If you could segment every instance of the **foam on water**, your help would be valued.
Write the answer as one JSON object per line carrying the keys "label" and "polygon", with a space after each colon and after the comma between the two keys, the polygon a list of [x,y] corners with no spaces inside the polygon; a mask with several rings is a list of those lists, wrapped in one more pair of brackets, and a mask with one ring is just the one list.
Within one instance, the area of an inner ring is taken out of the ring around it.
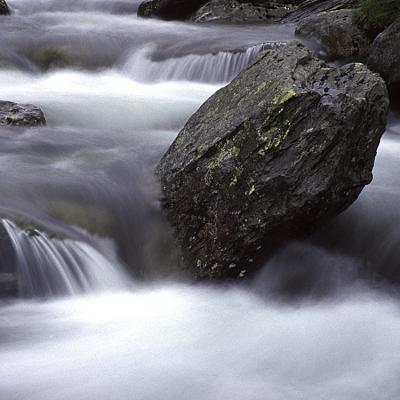
{"label": "foam on water", "polygon": [[7,400],[32,399],[125,400],[129,398],[145,400],[174,400],[178,399],[205,400],[231,399],[236,400],[322,400],[394,400],[400,391],[400,313],[397,301],[372,295],[354,294],[350,297],[322,303],[311,303],[293,307],[262,301],[247,292],[235,289],[225,290],[179,286],[168,286],[109,296],[93,297],[42,304],[21,303],[0,309],[0,364],[6,367],[0,369],[0,395]]}
{"label": "foam on water", "polygon": [[[17,300],[0,304],[0,400],[183,400],[393,400],[400,396],[400,316],[398,299],[378,294],[358,281],[361,267],[398,270],[398,197],[399,123],[393,120],[379,152],[374,181],[357,203],[322,234],[324,242],[290,244],[270,261],[247,289],[237,287],[229,289],[169,284],[153,287],[142,285],[128,291],[129,279],[122,275],[113,249],[105,252],[87,240],[58,239],[39,233],[27,234],[8,221],[2,222],[12,240],[24,296],[63,294],[76,295],[56,300]],[[173,240],[159,210],[159,189],[153,174],[154,167],[183,124],[202,102],[244,67],[261,50],[259,44],[271,41],[291,41],[293,37],[293,26],[213,26],[140,19],[133,15],[139,0],[7,0],[15,15],[2,18],[0,52],[0,91],[2,99],[42,106],[50,126],[31,129],[3,129],[0,136],[0,177],[1,207],[22,210],[24,215],[51,217],[54,223],[81,224],[116,240],[119,255],[136,271],[152,272],[158,277],[175,262]],[[288,288],[296,290],[290,304],[277,301]],[[105,294],[104,288],[117,288],[117,292]]]}
{"label": "foam on water", "polygon": [[89,72],[68,70],[53,72],[42,75],[33,75],[21,72],[7,70],[0,72],[0,91],[3,97],[10,101],[25,103],[34,103],[42,108],[50,125],[62,126],[121,129],[127,130],[160,129],[173,129],[178,130],[188,118],[211,94],[217,90],[218,86],[209,84],[190,82],[162,82],[153,84],[137,82],[126,75],[117,71]]}

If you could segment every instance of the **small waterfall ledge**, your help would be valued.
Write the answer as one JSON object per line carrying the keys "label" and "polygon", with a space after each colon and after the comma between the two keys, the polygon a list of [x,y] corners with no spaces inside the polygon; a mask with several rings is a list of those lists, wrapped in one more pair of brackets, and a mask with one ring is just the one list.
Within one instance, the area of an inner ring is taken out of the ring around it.
{"label": "small waterfall ledge", "polygon": [[37,230],[25,231],[9,220],[3,219],[0,223],[7,233],[14,253],[15,268],[18,285],[18,296],[24,298],[46,298],[58,296],[66,296],[79,295],[94,292],[126,289],[128,280],[121,265],[116,265],[93,247],[83,242],[74,240],[53,238],[46,234]]}
{"label": "small waterfall ledge", "polygon": [[273,47],[284,45],[286,43],[274,42],[269,43],[263,43],[244,49],[225,51],[209,54],[192,54],[161,60],[155,58],[156,48],[146,47],[139,50],[132,55],[123,66],[123,70],[134,78],[140,81],[192,81],[214,83],[223,83],[231,80],[262,52]]}

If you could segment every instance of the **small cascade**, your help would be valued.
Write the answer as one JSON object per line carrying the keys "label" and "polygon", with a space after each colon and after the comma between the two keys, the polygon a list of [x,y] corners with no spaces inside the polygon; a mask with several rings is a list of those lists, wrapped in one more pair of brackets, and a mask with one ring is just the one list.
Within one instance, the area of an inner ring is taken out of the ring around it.
{"label": "small cascade", "polygon": [[28,232],[20,229],[12,221],[2,219],[1,223],[8,235],[15,253],[16,269],[19,287],[19,296],[26,298],[40,297],[67,296],[107,290],[120,289],[126,287],[127,279],[122,269],[118,265],[112,264],[98,251],[86,243],[69,239],[56,239],[36,230]]}
{"label": "small cascade", "polygon": [[173,58],[169,58],[161,61],[153,59],[154,49],[148,48],[143,48],[130,57],[123,67],[124,71],[137,80],[142,81],[194,81],[212,83],[220,83],[229,82],[240,72],[259,54],[271,46],[267,44],[260,44],[244,50],[232,51],[222,51],[215,54],[208,54],[198,55],[192,54]]}

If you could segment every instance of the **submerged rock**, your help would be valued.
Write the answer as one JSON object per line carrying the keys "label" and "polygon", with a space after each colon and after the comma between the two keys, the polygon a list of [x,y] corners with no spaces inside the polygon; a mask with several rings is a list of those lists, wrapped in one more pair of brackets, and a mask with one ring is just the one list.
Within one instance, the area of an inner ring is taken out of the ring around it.
{"label": "submerged rock", "polygon": [[352,23],[353,10],[338,10],[334,11],[325,12],[313,15],[301,21],[296,29],[296,34],[308,39],[315,40],[322,48],[327,59],[337,59],[355,57],[362,59],[366,58],[369,50],[370,41],[366,34],[360,30],[357,26]]}
{"label": "submerged rock", "polygon": [[10,13],[8,6],[5,0],[0,0],[0,15],[9,15]]}
{"label": "submerged rock", "polygon": [[0,298],[9,297],[16,297],[18,292],[18,284],[17,279],[15,275],[10,273],[0,273]]}
{"label": "submerged rock", "polygon": [[0,299],[5,298],[12,297],[16,297],[18,292],[17,272],[14,265],[14,258],[12,249],[12,245],[9,237],[0,220]]}
{"label": "submerged rock", "polygon": [[116,226],[112,215],[109,215],[105,209],[99,207],[94,204],[87,205],[72,201],[61,201],[49,200],[48,204],[46,204],[46,212],[53,217],[64,222],[65,224],[79,227],[92,234],[99,235],[105,237],[111,237],[115,236]]}
{"label": "submerged rock", "polygon": [[30,58],[36,65],[45,70],[61,68],[84,68],[84,63],[77,52],[71,47],[66,45],[62,46],[50,45],[45,46],[39,46],[31,51]]}
{"label": "submerged rock", "polygon": [[17,104],[12,102],[4,101],[0,101],[0,126],[4,125],[19,126],[32,126],[45,125],[46,121],[43,112],[37,107],[33,105],[25,104]]}
{"label": "submerged rock", "polygon": [[162,203],[175,230],[181,247],[185,264],[197,278],[216,278],[239,277],[256,268],[267,252],[290,237],[309,231],[315,226],[341,212],[354,202],[365,185],[370,183],[377,148],[385,126],[389,103],[385,82],[362,64],[351,64],[338,68],[332,68],[316,58],[303,46],[297,43],[268,51],[255,61],[230,84],[213,95],[190,119],[157,167],[162,186],[163,196]]}
{"label": "submerged rock", "polygon": [[373,70],[379,73],[386,81],[389,87],[389,89],[393,97],[400,98],[400,19],[398,19],[375,39],[371,47],[367,65]]}

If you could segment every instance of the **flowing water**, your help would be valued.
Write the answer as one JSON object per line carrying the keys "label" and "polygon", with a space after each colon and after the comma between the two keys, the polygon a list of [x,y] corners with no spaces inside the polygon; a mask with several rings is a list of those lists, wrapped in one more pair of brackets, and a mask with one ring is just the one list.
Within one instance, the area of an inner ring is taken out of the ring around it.
{"label": "flowing water", "polygon": [[[176,257],[171,232],[158,207],[159,190],[152,171],[188,117],[213,93],[228,82],[271,42],[287,42],[293,40],[293,26],[202,26],[136,18],[137,0],[8,0],[14,15],[0,19],[0,98],[6,100],[36,104],[43,109],[49,125],[32,129],[2,128],[0,135],[0,179],[1,239],[6,243],[0,255],[0,273],[17,269],[20,299],[0,302],[0,400],[162,400],[259,400],[392,400],[400,397],[400,309],[397,293],[400,237],[399,118],[393,111],[378,155],[373,182],[350,209],[306,242],[294,242],[281,249],[250,282],[227,288],[177,282]],[[154,283],[142,283],[138,278],[145,277]]]}

